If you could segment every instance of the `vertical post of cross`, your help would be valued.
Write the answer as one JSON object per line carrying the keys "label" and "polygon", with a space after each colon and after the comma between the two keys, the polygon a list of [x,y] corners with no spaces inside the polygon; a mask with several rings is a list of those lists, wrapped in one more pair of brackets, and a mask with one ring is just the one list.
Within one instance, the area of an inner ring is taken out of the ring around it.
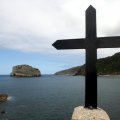
{"label": "vertical post of cross", "polygon": [[96,64],[97,58],[96,37],[96,12],[95,7],[94,9],[91,5],[86,11],[86,68],[85,72],[86,70],[85,87],[86,85],[85,90],[85,107],[90,108],[90,107],[95,108],[97,108],[97,75]]}
{"label": "vertical post of cross", "polygon": [[[110,119],[106,112],[103,110],[99,108],[98,110],[97,107],[97,71],[96,67],[97,55],[97,48],[108,48],[119,47],[120,45],[120,38],[119,36],[113,37],[101,37],[97,38],[96,31],[96,11],[94,7],[90,6],[89,7],[86,11],[86,38],[75,39],[71,39],[57,40],[54,44],[53,42],[53,46],[59,50],[68,49],[86,49],[86,58],[85,82],[85,103],[84,107],[82,106],[77,107],[75,108],[72,116],[72,120],[87,120],[85,119],[97,120],[101,119],[106,120],[110,120]],[[93,109],[95,110],[91,110],[91,108]]]}

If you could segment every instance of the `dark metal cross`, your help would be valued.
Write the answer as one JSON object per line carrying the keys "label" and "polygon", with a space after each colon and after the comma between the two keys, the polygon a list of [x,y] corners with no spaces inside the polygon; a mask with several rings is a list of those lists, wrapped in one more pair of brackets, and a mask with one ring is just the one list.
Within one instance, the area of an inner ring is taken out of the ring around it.
{"label": "dark metal cross", "polygon": [[96,34],[96,12],[95,8],[90,5],[86,11],[86,38],[80,39],[74,39],[62,40],[58,40],[54,43],[53,44],[54,47],[59,50],[66,49],[86,49],[86,60],[85,77],[85,107],[90,108],[97,108],[97,72],[96,68],[97,54],[97,48],[109,48],[120,47],[120,38],[119,36],[113,37],[97,37]]}

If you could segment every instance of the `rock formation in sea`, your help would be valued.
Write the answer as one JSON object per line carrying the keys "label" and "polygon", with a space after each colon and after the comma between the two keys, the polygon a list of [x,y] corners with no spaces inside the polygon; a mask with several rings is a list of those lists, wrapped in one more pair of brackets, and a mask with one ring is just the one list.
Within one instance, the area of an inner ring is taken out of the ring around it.
{"label": "rock formation in sea", "polygon": [[6,94],[0,94],[0,102],[5,102],[7,99],[8,95]]}
{"label": "rock formation in sea", "polygon": [[32,66],[26,65],[16,65],[18,66],[14,66],[12,69],[11,76],[22,77],[37,77],[41,76],[41,73],[39,69],[31,67]]}

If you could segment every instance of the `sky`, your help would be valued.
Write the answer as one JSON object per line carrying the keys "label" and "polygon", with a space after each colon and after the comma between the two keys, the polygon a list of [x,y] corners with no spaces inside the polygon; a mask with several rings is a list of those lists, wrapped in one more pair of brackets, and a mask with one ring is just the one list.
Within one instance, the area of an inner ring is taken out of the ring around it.
{"label": "sky", "polygon": [[[23,64],[27,64],[39,68],[42,74],[52,74],[58,71],[75,66],[81,65],[85,63],[85,50],[63,50],[57,51],[52,45],[56,40],[61,39],[85,38],[85,10],[91,5],[95,7],[97,12],[97,37],[114,36],[120,36],[120,17],[119,13],[120,9],[120,1],[118,0],[59,0],[0,0],[0,75],[6,74],[10,74],[13,66]],[[98,49],[98,58],[110,56],[117,52],[120,52],[120,49],[117,48],[113,49]]]}

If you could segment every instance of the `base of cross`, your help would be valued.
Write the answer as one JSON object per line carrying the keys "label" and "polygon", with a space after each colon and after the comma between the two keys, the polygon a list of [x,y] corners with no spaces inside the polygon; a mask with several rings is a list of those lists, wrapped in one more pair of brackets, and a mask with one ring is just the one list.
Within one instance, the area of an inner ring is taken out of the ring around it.
{"label": "base of cross", "polygon": [[71,120],[110,120],[109,116],[108,115],[105,111],[100,108],[94,109],[89,109],[82,106],[77,107],[75,108],[73,113],[72,118]]}

